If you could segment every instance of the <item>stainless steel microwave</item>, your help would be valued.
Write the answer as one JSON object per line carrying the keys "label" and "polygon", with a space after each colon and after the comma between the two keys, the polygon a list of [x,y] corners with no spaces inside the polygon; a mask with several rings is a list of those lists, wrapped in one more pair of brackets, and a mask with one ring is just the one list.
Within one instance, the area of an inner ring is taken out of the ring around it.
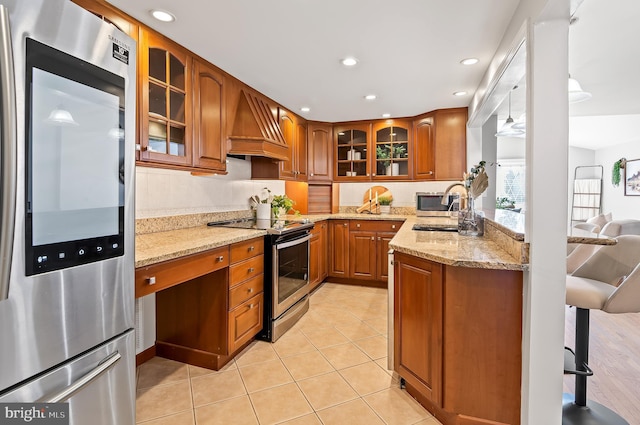
{"label": "stainless steel microwave", "polygon": [[444,212],[458,210],[458,203],[453,203],[455,196],[449,195],[448,194],[445,205],[442,204],[443,192],[416,192],[416,216],[422,216],[433,215],[434,212]]}

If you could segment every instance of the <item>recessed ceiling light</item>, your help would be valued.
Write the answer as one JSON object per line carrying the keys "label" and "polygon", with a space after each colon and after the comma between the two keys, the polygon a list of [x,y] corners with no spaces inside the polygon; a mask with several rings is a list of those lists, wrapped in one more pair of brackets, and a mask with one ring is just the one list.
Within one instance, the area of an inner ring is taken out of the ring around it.
{"label": "recessed ceiling light", "polygon": [[387,118],[391,117],[391,114],[389,113],[383,113],[382,116],[383,118]]}
{"label": "recessed ceiling light", "polygon": [[308,107],[301,107],[301,112],[310,112],[310,108]]}
{"label": "recessed ceiling light", "polygon": [[454,96],[463,96],[467,94],[467,92],[465,91],[458,91],[453,93]]}
{"label": "recessed ceiling light", "polygon": [[370,94],[363,97],[367,100],[374,100],[378,97],[374,94]]}
{"label": "recessed ceiling light", "polygon": [[356,59],[352,57],[347,57],[343,59],[342,59],[341,63],[345,66],[350,67],[354,66],[358,63],[357,59]]}
{"label": "recessed ceiling light", "polygon": [[480,61],[476,58],[467,58],[460,61],[461,64],[466,65],[473,65],[479,62]]}
{"label": "recessed ceiling light", "polygon": [[176,20],[176,17],[172,14],[168,12],[163,10],[154,9],[150,11],[151,15],[156,19],[163,22],[172,22]]}

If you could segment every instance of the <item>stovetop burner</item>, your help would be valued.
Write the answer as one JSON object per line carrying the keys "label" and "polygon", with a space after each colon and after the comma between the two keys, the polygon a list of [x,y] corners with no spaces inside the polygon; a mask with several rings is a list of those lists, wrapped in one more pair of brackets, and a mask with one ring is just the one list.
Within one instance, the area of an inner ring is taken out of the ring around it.
{"label": "stovetop burner", "polygon": [[214,227],[241,228],[259,230],[265,230],[270,234],[276,234],[278,235],[312,228],[314,224],[305,219],[304,221],[281,220],[259,220],[246,218],[248,219],[231,220],[215,222],[211,222],[206,225]]}

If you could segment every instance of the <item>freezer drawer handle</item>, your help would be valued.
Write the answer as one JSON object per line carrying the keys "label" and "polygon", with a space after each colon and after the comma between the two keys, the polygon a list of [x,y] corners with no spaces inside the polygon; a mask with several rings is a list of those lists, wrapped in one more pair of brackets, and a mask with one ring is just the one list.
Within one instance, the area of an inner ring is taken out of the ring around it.
{"label": "freezer drawer handle", "polygon": [[9,291],[10,272],[13,250],[13,241],[15,221],[16,197],[16,158],[17,134],[14,68],[11,41],[11,34],[9,26],[9,13],[5,6],[0,5],[0,92],[1,96],[0,103],[0,168],[0,250],[3,254],[0,264],[0,301],[7,299]]}
{"label": "freezer drawer handle", "polygon": [[106,358],[95,368],[64,389],[52,395],[43,397],[39,402],[52,403],[62,402],[69,399],[76,393],[86,386],[91,383],[114,366],[122,357],[117,351]]}

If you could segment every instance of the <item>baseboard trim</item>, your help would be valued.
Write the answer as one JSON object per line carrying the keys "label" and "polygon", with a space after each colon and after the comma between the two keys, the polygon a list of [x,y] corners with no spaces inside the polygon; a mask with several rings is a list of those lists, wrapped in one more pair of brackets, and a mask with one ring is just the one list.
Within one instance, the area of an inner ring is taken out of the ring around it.
{"label": "baseboard trim", "polygon": [[136,356],[136,367],[148,361],[154,357],[156,356],[156,348],[155,343],[154,345],[144,350],[138,354]]}

